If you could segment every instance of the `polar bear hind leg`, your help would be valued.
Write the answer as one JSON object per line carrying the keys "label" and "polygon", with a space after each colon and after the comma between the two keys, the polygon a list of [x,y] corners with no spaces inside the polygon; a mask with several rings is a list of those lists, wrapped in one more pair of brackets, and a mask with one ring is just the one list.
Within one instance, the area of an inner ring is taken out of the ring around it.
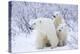
{"label": "polar bear hind leg", "polygon": [[46,35],[40,33],[39,35],[39,32],[37,38],[36,42],[37,48],[40,49],[44,48],[49,41],[48,40]]}

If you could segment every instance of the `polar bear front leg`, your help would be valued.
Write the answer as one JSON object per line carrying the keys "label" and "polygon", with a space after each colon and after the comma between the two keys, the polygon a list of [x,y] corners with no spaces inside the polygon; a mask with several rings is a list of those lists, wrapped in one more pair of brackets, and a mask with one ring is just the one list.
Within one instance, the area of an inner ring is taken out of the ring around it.
{"label": "polar bear front leg", "polygon": [[[36,42],[36,45],[37,49],[41,49],[44,48],[44,44],[42,40],[40,39],[39,38]],[[40,40],[40,41],[39,42],[39,40]]]}
{"label": "polar bear front leg", "polygon": [[66,40],[59,40],[58,46],[65,46],[66,44]]}
{"label": "polar bear front leg", "polygon": [[51,45],[51,49],[56,48],[58,44],[58,39],[55,35],[55,38],[51,37],[50,36],[49,41]]}
{"label": "polar bear front leg", "polygon": [[58,46],[63,46],[63,41],[61,40],[59,40]]}
{"label": "polar bear front leg", "polygon": [[51,45],[51,49],[56,48],[57,47],[57,43],[51,42],[50,41]]}
{"label": "polar bear front leg", "polygon": [[44,40],[45,36],[41,33],[38,33],[37,36],[36,41],[36,45],[37,49],[41,49],[44,48],[45,44]]}
{"label": "polar bear front leg", "polygon": [[67,45],[66,44],[67,38],[65,35],[65,38],[63,40],[63,46]]}

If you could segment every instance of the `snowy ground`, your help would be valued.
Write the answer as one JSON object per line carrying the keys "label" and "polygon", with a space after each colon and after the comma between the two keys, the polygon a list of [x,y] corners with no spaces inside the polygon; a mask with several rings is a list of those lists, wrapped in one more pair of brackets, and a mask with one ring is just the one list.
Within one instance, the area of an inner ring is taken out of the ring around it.
{"label": "snowy ground", "polygon": [[[78,47],[78,36],[77,34],[78,30],[77,26],[78,28],[78,16],[77,12],[78,14],[78,9],[77,5],[69,5],[63,4],[65,5],[61,4],[56,4],[40,3],[30,2],[32,3],[28,2],[13,2],[11,3],[12,7],[11,14],[12,12],[11,17],[11,46],[12,52],[26,52],[39,51],[54,50],[58,50],[73,49],[77,49]],[[50,47],[38,50],[35,48],[35,43],[34,45],[35,41],[35,36],[36,38],[35,33],[37,32],[31,32],[29,29],[29,22],[31,19],[35,19],[39,17],[43,17],[52,18],[52,16],[55,11],[60,11],[62,13],[67,25],[68,25],[68,32],[67,45],[63,47],[59,47],[52,49],[48,48]]]}
{"label": "snowy ground", "polygon": [[26,33],[21,33],[15,37],[15,41],[12,42],[12,51],[15,52],[28,52],[37,51],[41,51],[54,50],[64,50],[77,49],[77,43],[75,43],[75,41],[71,35],[73,35],[74,32],[73,32],[69,30],[68,32],[68,36],[66,37],[68,37],[67,41],[67,45],[62,47],[59,47],[52,49],[50,47],[46,47],[43,49],[36,49],[35,43],[36,33],[35,31],[31,32],[31,34],[27,34],[26,36]]}

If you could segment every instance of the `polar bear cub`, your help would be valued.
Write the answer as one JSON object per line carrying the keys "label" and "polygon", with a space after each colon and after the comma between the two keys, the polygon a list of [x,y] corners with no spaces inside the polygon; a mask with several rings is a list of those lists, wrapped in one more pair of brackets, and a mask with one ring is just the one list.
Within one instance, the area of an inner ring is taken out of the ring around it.
{"label": "polar bear cub", "polygon": [[58,47],[59,46],[65,46],[66,45],[67,35],[67,31],[64,24],[60,24],[56,30],[57,35],[59,39]]}
{"label": "polar bear cub", "polygon": [[31,27],[37,31],[36,43],[36,47],[39,48],[37,49],[44,48],[48,42],[49,43],[51,44],[51,48],[53,48],[57,47],[58,43],[58,37],[57,36],[55,27],[53,23],[53,20],[46,18],[39,18],[35,20],[34,21],[31,26]]}
{"label": "polar bear cub", "polygon": [[67,29],[65,21],[60,12],[55,12],[53,17],[54,17],[53,21],[54,19],[54,24],[56,28],[56,32],[59,40],[59,44],[57,45],[62,46],[64,46],[66,44],[67,34]]}

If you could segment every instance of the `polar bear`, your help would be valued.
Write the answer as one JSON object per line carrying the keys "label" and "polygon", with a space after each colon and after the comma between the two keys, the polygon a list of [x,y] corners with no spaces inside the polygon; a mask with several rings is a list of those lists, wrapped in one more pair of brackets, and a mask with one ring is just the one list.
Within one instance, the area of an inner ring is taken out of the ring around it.
{"label": "polar bear", "polygon": [[66,45],[67,35],[67,31],[63,24],[60,24],[56,30],[57,35],[59,39],[58,47],[59,46],[65,46]]}
{"label": "polar bear", "polygon": [[57,35],[59,40],[59,44],[57,45],[62,46],[64,46],[67,38],[67,26],[64,19],[61,14],[60,12],[55,12],[53,16],[55,18],[53,19],[56,30]]}
{"label": "polar bear", "polygon": [[61,13],[59,12],[54,12],[53,16],[54,18],[53,19],[56,29],[59,25],[60,24],[65,24],[66,26],[65,21]]}
{"label": "polar bear", "polygon": [[40,49],[46,47],[46,44],[49,43],[51,44],[51,48],[53,48],[57,47],[58,41],[59,43],[58,38],[56,32],[55,27],[53,23],[53,20],[46,18],[41,18],[43,17],[39,18],[38,18],[32,22],[31,27],[32,28],[36,30],[37,31],[36,44],[37,49]]}

